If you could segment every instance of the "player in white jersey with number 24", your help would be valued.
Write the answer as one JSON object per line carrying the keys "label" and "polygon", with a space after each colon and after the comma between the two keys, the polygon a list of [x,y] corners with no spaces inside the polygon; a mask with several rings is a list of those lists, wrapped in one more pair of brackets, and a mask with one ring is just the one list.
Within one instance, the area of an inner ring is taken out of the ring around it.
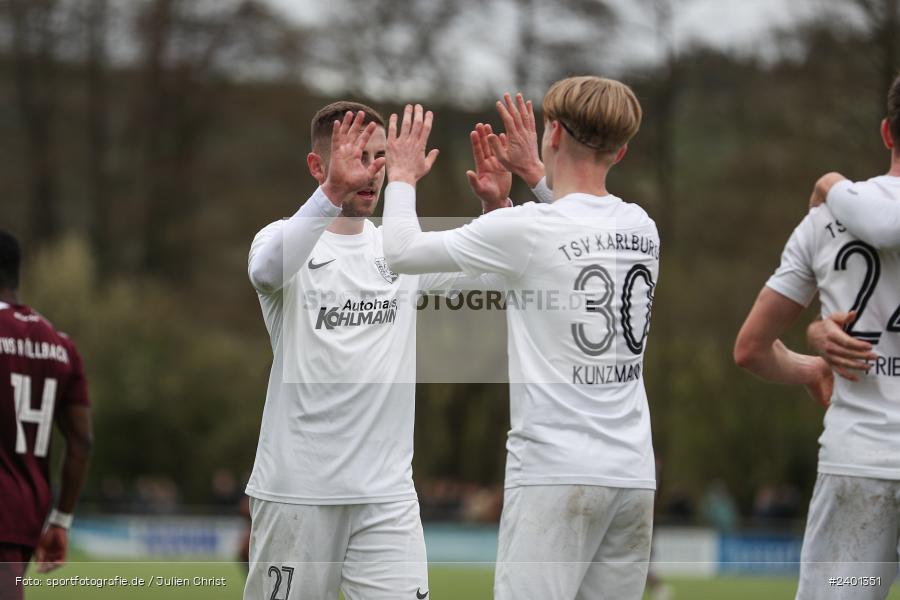
{"label": "player in white jersey with number 24", "polygon": [[[900,233],[883,227],[890,215],[879,209],[880,203],[896,216],[900,193],[900,83],[900,77],[893,84],[888,97],[888,115],[882,125],[882,138],[893,154],[889,173],[859,184],[842,184],[828,194],[828,203],[814,207],[793,232],[783,252],[780,266],[765,285],[739,334],[734,351],[737,363],[760,376],[777,382],[806,384],[819,394],[833,388],[820,440],[818,474],[809,511],[801,558],[798,600],[844,598],[881,600],[886,597],[897,572],[900,537],[900,248],[892,245]],[[856,340],[843,349],[830,343],[827,328],[835,323],[828,318],[809,327],[812,346],[829,360],[792,353],[778,339],[818,293],[823,316],[839,314],[846,334]],[[833,379],[829,364],[844,376]],[[845,211],[848,200],[855,207],[853,215]],[[849,192],[860,201],[838,197]],[[859,365],[864,370],[851,373]]]}

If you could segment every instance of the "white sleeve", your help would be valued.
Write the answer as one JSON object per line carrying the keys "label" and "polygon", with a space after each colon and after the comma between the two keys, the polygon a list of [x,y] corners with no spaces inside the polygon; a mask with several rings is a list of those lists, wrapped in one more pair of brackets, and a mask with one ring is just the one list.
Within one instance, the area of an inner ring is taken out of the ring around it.
{"label": "white sleeve", "polygon": [[497,274],[509,281],[519,278],[531,260],[537,239],[532,233],[534,225],[540,220],[533,214],[534,202],[515,207],[499,209],[478,218],[465,226],[445,232],[443,239],[446,248],[458,268],[473,277],[483,273]]}
{"label": "white sleeve", "polygon": [[767,282],[766,286],[795,302],[803,306],[808,306],[817,293],[817,283],[813,269],[814,224],[810,214],[797,226],[786,244],[781,259],[781,264]]}
{"label": "white sleeve", "polygon": [[248,274],[253,287],[263,294],[271,294],[278,291],[297,273],[309,256],[324,231],[341,210],[331,202],[319,187],[293,216],[288,219],[271,224],[259,232],[254,239],[249,254]]}
{"label": "white sleeve", "polygon": [[445,231],[433,232],[423,232],[420,227],[415,207],[415,187],[401,182],[391,182],[385,190],[385,205],[383,219],[383,247],[386,261],[393,272],[412,274],[444,272],[456,272],[461,270],[445,247],[443,239],[449,232]]}
{"label": "white sleeve", "polygon": [[872,191],[847,180],[834,184],[827,196],[827,204],[835,218],[856,237],[878,249],[900,249],[900,200],[872,192]]}
{"label": "white sleeve", "polygon": [[452,273],[432,273],[422,275],[419,281],[419,291],[426,293],[435,293],[442,294],[452,290],[493,290],[504,291],[506,287],[504,279],[499,275],[491,273],[484,273],[477,276],[472,276],[459,272]]}
{"label": "white sleeve", "polygon": [[542,203],[554,203],[554,198],[553,193],[546,183],[546,177],[542,177],[536,185],[531,190],[534,196]]}

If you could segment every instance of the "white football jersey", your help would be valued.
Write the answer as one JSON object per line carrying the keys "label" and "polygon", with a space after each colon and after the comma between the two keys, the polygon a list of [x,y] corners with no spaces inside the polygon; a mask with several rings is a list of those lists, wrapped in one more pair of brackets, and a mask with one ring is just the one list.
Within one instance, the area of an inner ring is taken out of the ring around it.
{"label": "white football jersey", "polygon": [[[838,311],[856,310],[857,318],[848,328],[848,333],[873,344],[877,358],[858,383],[836,376],[832,403],[825,415],[823,432],[820,438],[819,469],[821,473],[900,480],[900,250],[877,249],[856,237],[834,216],[826,204],[811,210],[794,231],[784,250],[780,266],[767,283],[768,287],[804,306],[809,305],[818,290],[823,317]],[[877,219],[879,214],[871,213],[868,218]]]}
{"label": "white football jersey", "polygon": [[[265,323],[271,338],[273,359],[254,467],[246,491],[249,496],[270,501],[304,504],[353,504],[416,499],[412,471],[416,353],[416,308],[413,300],[419,287],[429,290],[450,289],[459,283],[460,274],[408,275],[396,276],[384,264],[381,230],[366,220],[363,233],[349,236],[323,231],[309,257],[295,274],[288,276],[282,289],[273,293],[258,292]],[[252,243],[250,261],[272,235],[279,235],[285,221],[274,222],[259,232]],[[328,212],[327,198],[317,193],[309,202],[319,202],[324,207],[315,214]],[[291,252],[292,243],[285,242],[286,252]]]}
{"label": "white football jersey", "polygon": [[[507,308],[511,419],[507,448],[506,486],[560,484],[580,484],[655,489],[655,467],[648,407],[642,374],[654,288],[657,283],[660,245],[656,227],[645,211],[614,196],[571,194],[551,204],[529,203],[492,212],[459,229],[445,232],[444,245],[458,267],[471,274],[487,272],[502,275],[507,293]],[[398,194],[413,192],[396,187]]]}

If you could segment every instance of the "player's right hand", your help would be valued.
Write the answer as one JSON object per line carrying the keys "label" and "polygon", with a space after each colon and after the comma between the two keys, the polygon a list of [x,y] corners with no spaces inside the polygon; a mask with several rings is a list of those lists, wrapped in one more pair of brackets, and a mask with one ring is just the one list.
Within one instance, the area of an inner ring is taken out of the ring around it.
{"label": "player's right hand", "polygon": [[497,101],[496,105],[505,130],[500,136],[492,134],[487,137],[492,150],[504,167],[524,180],[532,189],[544,175],[544,167],[539,155],[535,118],[531,101],[525,101],[521,93],[517,93],[515,104],[509,94],[505,93],[502,101]]}
{"label": "player's right hand", "polygon": [[434,118],[432,111],[425,111],[422,105],[418,104],[414,106],[407,104],[400,122],[397,114],[392,114],[389,119],[387,135],[387,174],[389,182],[404,182],[413,185],[430,171],[439,153],[436,148],[425,153]]}
{"label": "player's right hand", "polygon": [[847,179],[838,172],[829,172],[819,178],[815,184],[809,202],[809,208],[811,209],[826,202],[827,195],[833,185],[838,182]]}
{"label": "player's right hand", "polygon": [[871,344],[857,339],[847,334],[844,328],[856,318],[856,313],[852,311],[835,313],[826,318],[811,323],[807,329],[807,341],[809,346],[813,351],[824,359],[833,370],[846,379],[857,382],[859,378],[855,371],[867,371],[871,366],[866,362],[874,360],[878,357],[872,350]]}
{"label": "player's right hand", "polygon": [[353,194],[370,183],[385,163],[385,157],[375,158],[368,166],[362,162],[362,155],[368,142],[378,125],[374,121],[363,127],[365,112],[359,111],[355,116],[348,110],[342,121],[334,120],[331,144],[331,152],[327,177],[322,187],[324,192],[335,205],[342,204],[344,198]]}
{"label": "player's right hand", "polygon": [[39,573],[46,573],[55,569],[61,566],[65,563],[66,559],[68,540],[68,531],[64,528],[53,525],[49,525],[43,533],[35,550],[35,560],[37,564],[37,569]]}

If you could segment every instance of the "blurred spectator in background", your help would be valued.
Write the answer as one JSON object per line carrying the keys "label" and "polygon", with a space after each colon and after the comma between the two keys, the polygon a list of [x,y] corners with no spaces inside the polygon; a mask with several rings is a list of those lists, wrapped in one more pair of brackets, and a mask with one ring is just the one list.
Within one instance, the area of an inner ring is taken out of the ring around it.
{"label": "blurred spectator in background", "polygon": [[107,476],[102,479],[98,498],[100,510],[104,513],[112,513],[121,512],[128,509],[129,503],[127,488],[119,477]]}
{"label": "blurred spectator in background", "polygon": [[735,502],[724,481],[719,478],[710,483],[701,501],[700,510],[703,520],[721,532],[733,532],[737,527],[739,519]]}
{"label": "blurred spectator in background", "polygon": [[760,488],[755,498],[753,512],[754,521],[759,525],[780,527],[789,525],[791,520],[797,519],[800,515],[801,495],[796,486],[784,483],[780,484],[769,483]]}
{"label": "blurred spectator in background", "polygon": [[237,479],[233,473],[228,468],[220,467],[212,473],[210,485],[210,504],[217,512],[234,513],[239,507],[240,503],[245,496],[242,489],[239,487]]}
{"label": "blurred spectator in background", "polygon": [[503,500],[503,485],[496,485],[489,487],[474,486],[465,496],[462,511],[462,517],[464,521],[472,523],[499,523]]}
{"label": "blurred spectator in background", "polygon": [[135,508],[140,512],[154,514],[170,514],[178,512],[180,493],[176,484],[170,477],[145,475],[139,477],[135,483],[136,496],[135,501]]}
{"label": "blurred spectator in background", "polygon": [[679,524],[688,524],[692,522],[695,516],[695,511],[693,498],[687,488],[682,484],[675,483],[672,487],[668,494],[668,499],[662,512],[662,516],[668,522]]}
{"label": "blurred spectator in background", "polygon": [[498,523],[502,506],[503,490],[501,485],[487,486],[442,478],[426,481],[421,487],[418,493],[423,521],[461,521],[473,523]]}

